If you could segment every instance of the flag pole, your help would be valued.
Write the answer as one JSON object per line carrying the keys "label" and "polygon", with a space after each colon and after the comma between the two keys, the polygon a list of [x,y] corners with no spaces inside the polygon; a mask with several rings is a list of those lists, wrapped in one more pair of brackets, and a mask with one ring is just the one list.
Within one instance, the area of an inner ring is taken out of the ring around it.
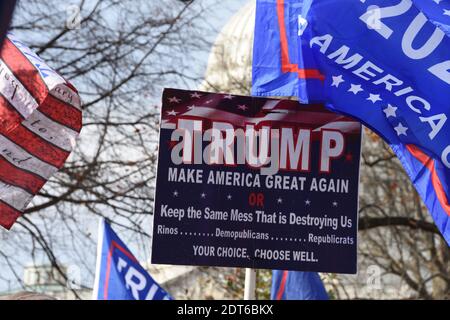
{"label": "flag pole", "polygon": [[244,300],[256,300],[256,269],[246,268],[245,279]]}
{"label": "flag pole", "polygon": [[97,239],[98,237],[97,248],[96,269],[95,275],[94,286],[92,294],[92,300],[98,300],[99,286],[100,279],[101,265],[101,259],[103,242],[104,234],[104,226],[105,220],[101,215],[98,220],[99,220],[98,228],[98,232]]}

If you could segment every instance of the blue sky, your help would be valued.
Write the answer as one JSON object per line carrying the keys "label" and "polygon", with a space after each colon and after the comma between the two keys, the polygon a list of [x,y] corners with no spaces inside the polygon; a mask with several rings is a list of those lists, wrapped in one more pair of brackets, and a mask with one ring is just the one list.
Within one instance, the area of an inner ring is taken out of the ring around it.
{"label": "blue sky", "polygon": [[[204,23],[212,26],[211,30],[211,34],[207,36],[209,41],[214,41],[218,34],[217,30],[220,31],[226,24],[233,15],[237,13],[239,9],[243,7],[247,3],[256,0],[227,0],[223,1],[211,0],[204,0],[203,2],[206,6],[210,6],[209,10],[210,12],[209,19]],[[204,63],[201,65],[197,66],[201,72],[201,74],[204,74],[208,60],[208,56],[205,55],[204,59],[200,60]],[[189,89],[195,89],[194,87]]]}

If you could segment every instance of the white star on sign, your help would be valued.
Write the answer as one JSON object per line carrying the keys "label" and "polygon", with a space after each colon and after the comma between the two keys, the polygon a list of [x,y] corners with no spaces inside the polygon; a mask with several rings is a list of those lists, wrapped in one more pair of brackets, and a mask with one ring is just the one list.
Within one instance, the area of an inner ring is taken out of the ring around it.
{"label": "white star on sign", "polygon": [[337,76],[333,76],[332,79],[333,77],[333,82],[331,86],[333,86],[337,88],[338,88],[341,83],[346,81],[344,79],[343,81],[343,76],[341,75]]}
{"label": "white star on sign", "polygon": [[449,16],[450,16],[450,10],[448,10],[444,9],[444,13],[442,14]]}
{"label": "white star on sign", "polygon": [[351,88],[347,91],[350,92],[351,92],[356,95],[357,94],[362,91],[364,91],[361,87],[361,85],[359,85],[351,84]]}
{"label": "white star on sign", "polygon": [[227,197],[228,200],[231,200],[232,198],[233,197],[229,194]]}
{"label": "white star on sign", "polygon": [[386,114],[386,115],[387,118],[392,117],[390,116],[395,117],[396,117],[396,112],[398,108],[396,107],[391,106],[393,105],[388,104],[388,107],[382,111]]}
{"label": "white star on sign", "polygon": [[198,98],[196,99],[201,98],[201,95],[197,92],[196,92],[190,95],[192,99],[193,98]]}
{"label": "white star on sign", "polygon": [[174,110],[170,111],[168,111],[167,114],[168,115],[172,116],[176,116],[178,112],[177,112]]}
{"label": "white star on sign", "polygon": [[370,94],[369,98],[366,99],[372,101],[372,103],[376,103],[378,101],[382,101],[382,98],[381,100],[380,95]]}
{"label": "white star on sign", "polygon": [[225,95],[224,98],[225,99],[227,99],[232,100],[234,97],[232,95],[228,94],[229,95]]}
{"label": "white star on sign", "polygon": [[172,103],[179,103],[182,101],[176,97],[171,97],[173,98],[169,98],[169,102]]}
{"label": "white star on sign", "polygon": [[337,207],[338,205],[339,204],[335,201],[332,203],[333,207]]}
{"label": "white star on sign", "polygon": [[282,203],[284,201],[280,198],[278,198],[277,201],[278,203]]}
{"label": "white star on sign", "polygon": [[305,205],[309,206],[311,203],[311,202],[308,198],[305,202]]}
{"label": "white star on sign", "polygon": [[202,193],[201,196],[201,198],[206,198],[206,194],[204,193]]}
{"label": "white star on sign", "polygon": [[173,196],[176,197],[178,196],[178,191],[175,190],[173,193]]}
{"label": "white star on sign", "polygon": [[238,105],[238,107],[237,105],[238,109],[245,111],[249,108],[245,105]]}
{"label": "white star on sign", "polygon": [[400,122],[398,126],[394,128],[397,133],[398,136],[403,135],[407,135],[406,133],[408,129],[407,127],[403,126],[402,122],[401,124]]}

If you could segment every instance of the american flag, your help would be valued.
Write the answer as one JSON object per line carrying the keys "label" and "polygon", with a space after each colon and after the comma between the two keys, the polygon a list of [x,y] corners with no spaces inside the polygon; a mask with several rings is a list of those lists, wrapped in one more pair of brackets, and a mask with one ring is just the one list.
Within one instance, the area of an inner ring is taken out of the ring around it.
{"label": "american flag", "polygon": [[50,178],[54,174],[64,165],[65,161],[74,147],[82,126],[82,112],[80,98],[75,88],[62,77],[48,66],[44,61],[13,35],[9,34],[4,41],[0,56],[0,225],[9,229],[26,208],[33,198]]}

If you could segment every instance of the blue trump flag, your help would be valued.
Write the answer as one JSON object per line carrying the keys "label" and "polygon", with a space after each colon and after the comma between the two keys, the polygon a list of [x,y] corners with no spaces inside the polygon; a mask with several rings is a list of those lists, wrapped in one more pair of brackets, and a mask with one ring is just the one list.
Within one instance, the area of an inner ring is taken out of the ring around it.
{"label": "blue trump flag", "polygon": [[328,300],[329,298],[321,279],[317,272],[284,271],[278,270],[273,270],[272,275],[272,279],[271,300]]}
{"label": "blue trump flag", "polygon": [[112,229],[108,223],[102,219],[99,228],[99,241],[97,251],[97,264],[96,277],[94,286],[93,299],[98,300],[168,300],[172,299],[166,291],[160,287],[148,273],[139,263],[135,257]]}
{"label": "blue trump flag", "polygon": [[[314,64],[314,59],[310,51],[302,51],[298,42],[298,37],[302,35],[307,21],[303,18],[303,1],[277,0],[258,0],[257,5],[254,45],[253,58],[253,75],[252,94],[258,96],[298,96],[302,102],[309,103],[322,98],[322,85],[324,77]],[[304,67],[311,64],[312,68]]]}
{"label": "blue trump flag", "polygon": [[[450,159],[450,125],[448,117],[450,109],[450,39],[442,28],[442,24],[450,25],[450,17],[446,18],[450,5],[448,1],[430,1],[426,6],[423,1],[399,0],[369,0],[365,1],[343,0],[313,0],[295,1],[273,0],[272,19],[276,19],[276,12],[282,4],[285,8],[285,15],[293,15],[304,20],[301,33],[296,39],[297,45],[303,56],[312,56],[313,60],[303,61],[304,68],[317,70],[324,75],[324,82],[315,82],[314,86],[322,89],[322,99],[330,110],[357,118],[387,141],[402,163],[406,171],[429,210],[438,228],[448,243],[450,243],[449,205]],[[309,94],[305,79],[298,78],[299,96],[309,99],[318,99]],[[267,16],[261,17],[259,7],[264,7],[267,1],[258,1],[257,20],[267,20]],[[436,8],[432,6],[440,6],[442,17],[428,20]],[[257,29],[255,35],[255,46],[262,35]],[[294,10],[296,4],[301,4],[301,11]],[[279,81],[274,79],[271,86],[275,86]],[[276,47],[278,42],[274,41],[272,46]]]}
{"label": "blue trump flag", "polygon": [[414,4],[430,19],[430,21],[437,25],[449,35],[450,35],[450,0],[414,0]]}

